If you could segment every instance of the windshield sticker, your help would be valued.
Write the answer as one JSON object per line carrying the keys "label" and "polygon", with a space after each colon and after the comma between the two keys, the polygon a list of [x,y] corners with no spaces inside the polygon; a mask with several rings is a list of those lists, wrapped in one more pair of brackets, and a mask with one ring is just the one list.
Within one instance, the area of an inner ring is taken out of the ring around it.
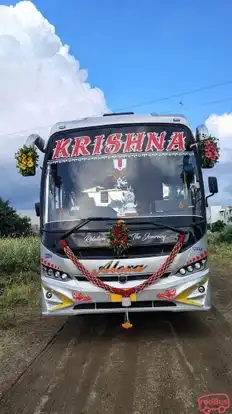
{"label": "windshield sticker", "polygon": [[126,159],[118,158],[120,159],[115,159],[113,160],[114,168],[117,170],[121,171],[126,168],[127,162],[127,160]]}
{"label": "windshield sticker", "polygon": [[[163,234],[159,234],[148,232],[138,233],[140,232],[133,232],[132,231],[131,236],[132,241],[143,242],[157,242],[164,243],[166,239],[168,239],[170,235]],[[83,238],[83,239],[86,243],[91,244],[97,242],[107,242],[107,240],[106,235],[102,234],[98,234],[87,233]],[[172,235],[172,239],[176,240],[177,238],[178,237]],[[79,236],[81,235],[79,232]]]}
{"label": "windshield sticker", "polygon": [[72,158],[97,156],[106,155],[111,156],[117,154],[140,153],[163,152],[178,152],[186,150],[185,142],[186,138],[183,132],[173,132],[167,140],[167,131],[162,131],[160,134],[153,132],[125,133],[127,134],[120,133],[116,133],[108,135],[103,135],[95,136],[93,140],[88,136],[83,136],[57,140],[53,151],[52,160]]}
{"label": "windshield sticker", "polygon": [[[142,232],[132,231],[131,234],[131,239],[132,245],[145,245],[158,244],[166,243],[171,244],[176,242],[178,237],[176,233],[167,230],[162,232],[152,231],[140,231]],[[93,245],[94,246],[104,246],[108,245],[107,233],[99,232],[90,233],[92,232],[85,233],[79,232],[74,235],[75,241],[81,247]],[[187,241],[189,236],[187,234],[186,241]]]}

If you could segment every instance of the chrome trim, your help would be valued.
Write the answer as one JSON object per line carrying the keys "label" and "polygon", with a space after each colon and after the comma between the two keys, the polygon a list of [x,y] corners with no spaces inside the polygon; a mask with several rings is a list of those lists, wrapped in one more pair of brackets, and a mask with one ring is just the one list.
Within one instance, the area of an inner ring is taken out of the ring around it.
{"label": "chrome trim", "polygon": [[129,313],[133,313],[138,312],[136,313],[145,312],[163,312],[161,311],[176,312],[192,311],[196,312],[203,311],[207,311],[211,309],[211,306],[205,306],[200,308],[191,306],[183,306],[185,307],[179,306],[170,306],[166,307],[162,307],[140,308],[129,309],[131,308],[107,309],[102,310],[100,309],[93,309],[79,310],[66,311],[42,312],[42,316],[70,316],[90,314],[121,313],[125,313],[125,310],[128,310]]}

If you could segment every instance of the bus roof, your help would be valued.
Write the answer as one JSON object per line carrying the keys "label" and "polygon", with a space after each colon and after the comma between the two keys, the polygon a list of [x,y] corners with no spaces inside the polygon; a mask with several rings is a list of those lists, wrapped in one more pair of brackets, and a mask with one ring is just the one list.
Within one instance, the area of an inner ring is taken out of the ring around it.
{"label": "bus roof", "polygon": [[54,133],[66,130],[89,127],[100,126],[116,124],[156,123],[170,123],[181,124],[185,125],[189,127],[189,124],[187,120],[184,115],[174,114],[147,114],[143,115],[131,113],[122,113],[116,114],[112,113],[107,113],[102,116],[94,117],[88,117],[71,121],[63,122],[59,122],[54,125],[51,130],[50,135],[53,135]]}

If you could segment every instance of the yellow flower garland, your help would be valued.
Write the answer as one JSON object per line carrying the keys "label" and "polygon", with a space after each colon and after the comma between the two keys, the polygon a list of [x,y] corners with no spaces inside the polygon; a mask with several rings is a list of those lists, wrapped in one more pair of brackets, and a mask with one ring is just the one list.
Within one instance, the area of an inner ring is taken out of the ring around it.
{"label": "yellow flower garland", "polygon": [[19,171],[20,175],[26,176],[35,175],[35,171],[37,166],[38,166],[38,161],[39,157],[36,148],[33,146],[25,146],[21,147],[15,155],[16,162],[16,166]]}

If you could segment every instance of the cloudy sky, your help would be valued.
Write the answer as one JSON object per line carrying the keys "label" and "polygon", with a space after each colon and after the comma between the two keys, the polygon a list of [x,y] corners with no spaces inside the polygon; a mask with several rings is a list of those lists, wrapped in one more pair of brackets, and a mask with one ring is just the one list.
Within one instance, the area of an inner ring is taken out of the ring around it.
{"label": "cloudy sky", "polygon": [[128,0],[109,3],[105,0],[96,1],[50,0],[12,2],[2,0],[0,8],[0,138],[1,142],[0,161],[0,195],[10,200],[17,209],[25,211],[32,208],[39,195],[39,177],[21,178],[15,168],[14,154],[30,133],[38,132],[47,139],[52,124],[59,121],[101,114],[109,108],[113,110],[134,110],[139,113],[154,112],[180,112],[186,114],[193,127],[205,122],[210,130],[220,138],[222,157],[219,165],[213,170],[213,174],[218,176],[220,194],[214,198],[213,204],[232,203],[232,82],[231,67],[232,59],[228,53],[232,31],[230,20],[232,5],[230,1],[221,0],[219,9],[213,2],[197,0],[187,7],[184,0],[175,1],[175,8],[172,0],[161,2]]}

